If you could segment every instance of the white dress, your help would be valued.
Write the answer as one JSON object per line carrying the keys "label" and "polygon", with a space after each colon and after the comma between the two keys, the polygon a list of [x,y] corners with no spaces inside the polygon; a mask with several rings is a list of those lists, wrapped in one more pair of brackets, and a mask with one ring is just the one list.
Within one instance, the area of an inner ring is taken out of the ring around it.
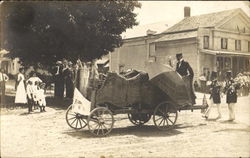
{"label": "white dress", "polygon": [[27,102],[27,96],[24,83],[24,79],[25,79],[23,74],[19,73],[18,76],[18,80],[16,81],[19,81],[19,85],[18,83],[15,99],[15,103],[19,103],[26,104]]}
{"label": "white dress", "polygon": [[37,89],[37,98],[39,106],[46,106],[46,100],[45,96],[44,91],[43,89],[39,89],[38,91]]}

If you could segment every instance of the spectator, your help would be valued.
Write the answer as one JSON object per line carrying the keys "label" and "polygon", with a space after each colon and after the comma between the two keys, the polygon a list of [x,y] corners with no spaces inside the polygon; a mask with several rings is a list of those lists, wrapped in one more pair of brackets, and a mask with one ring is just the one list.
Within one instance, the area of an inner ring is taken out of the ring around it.
{"label": "spectator", "polygon": [[20,67],[19,72],[17,76],[17,86],[15,99],[15,103],[16,105],[19,104],[23,106],[27,104],[27,96],[26,92],[25,85],[24,69],[22,67],[21,69]]}
{"label": "spectator", "polygon": [[54,81],[55,85],[54,96],[59,98],[63,98],[64,94],[64,85],[63,70],[63,65],[61,61],[58,61],[57,60],[56,65],[54,69],[54,79],[55,77]]}
{"label": "spectator", "polygon": [[65,82],[66,88],[66,98],[68,98],[73,99],[74,89],[74,80],[75,80],[74,78],[73,65],[71,61],[70,60],[67,64],[66,66],[65,64],[65,70],[64,68],[63,74]]}
{"label": "spectator", "polygon": [[42,81],[38,76],[37,78],[36,72],[32,71],[30,74],[31,77],[25,82],[29,82],[30,80],[31,84],[31,87],[32,91],[31,89],[32,94],[33,102],[34,100],[34,105],[38,105],[37,95],[38,87],[39,84],[43,82]]}
{"label": "spectator", "polygon": [[0,99],[0,104],[4,104],[5,102],[5,87],[6,89],[5,84],[7,80],[8,82],[9,78],[5,73],[3,69],[0,69],[0,85],[1,99],[0,97],[1,101]]}
{"label": "spectator", "polygon": [[33,93],[32,82],[31,81],[27,81],[26,91],[27,91],[28,106],[28,113],[31,113],[32,112],[32,108],[34,104]]}
{"label": "spectator", "polygon": [[46,100],[44,92],[45,84],[44,83],[40,83],[38,87],[37,94],[37,96],[38,104],[40,108],[40,112],[47,112],[45,110],[46,104]]}

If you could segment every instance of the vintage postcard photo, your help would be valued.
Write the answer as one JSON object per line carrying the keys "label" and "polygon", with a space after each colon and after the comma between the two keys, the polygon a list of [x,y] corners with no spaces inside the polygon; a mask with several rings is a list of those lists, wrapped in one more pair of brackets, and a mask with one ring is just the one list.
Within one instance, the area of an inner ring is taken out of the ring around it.
{"label": "vintage postcard photo", "polygon": [[0,157],[7,158],[30,157],[39,158],[76,158],[157,157],[250,157],[250,7],[250,3],[246,1],[112,1],[87,0],[89,1],[0,1]]}

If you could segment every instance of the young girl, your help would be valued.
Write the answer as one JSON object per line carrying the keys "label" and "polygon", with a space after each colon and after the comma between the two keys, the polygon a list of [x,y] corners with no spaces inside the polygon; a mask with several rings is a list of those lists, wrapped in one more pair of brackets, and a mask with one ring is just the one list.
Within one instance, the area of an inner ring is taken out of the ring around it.
{"label": "young girl", "polygon": [[46,101],[44,92],[45,84],[44,83],[40,83],[40,84],[37,91],[37,96],[38,104],[40,108],[40,112],[46,112],[45,109],[46,105]]}
{"label": "young girl", "polygon": [[217,79],[217,73],[213,71],[211,75],[212,82],[210,86],[211,86],[210,91],[211,96],[210,94],[211,105],[210,105],[205,113],[205,116],[202,117],[206,117],[204,118],[208,119],[210,112],[211,109],[214,103],[215,104],[217,105],[218,117],[215,119],[220,119],[222,117],[221,112],[221,105],[220,107],[221,99],[220,93],[221,91],[221,87],[218,82]]}

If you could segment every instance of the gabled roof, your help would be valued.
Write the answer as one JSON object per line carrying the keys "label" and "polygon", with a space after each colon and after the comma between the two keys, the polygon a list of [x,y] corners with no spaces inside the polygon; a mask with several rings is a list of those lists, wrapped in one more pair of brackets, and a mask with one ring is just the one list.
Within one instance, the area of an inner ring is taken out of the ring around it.
{"label": "gabled roof", "polygon": [[206,14],[195,16],[187,17],[182,20],[178,23],[171,27],[162,33],[172,32],[175,32],[187,30],[195,29],[199,27],[215,27],[218,23],[227,18],[231,16],[235,13],[240,11],[244,12],[239,8],[237,9],[235,9],[218,12]]}

